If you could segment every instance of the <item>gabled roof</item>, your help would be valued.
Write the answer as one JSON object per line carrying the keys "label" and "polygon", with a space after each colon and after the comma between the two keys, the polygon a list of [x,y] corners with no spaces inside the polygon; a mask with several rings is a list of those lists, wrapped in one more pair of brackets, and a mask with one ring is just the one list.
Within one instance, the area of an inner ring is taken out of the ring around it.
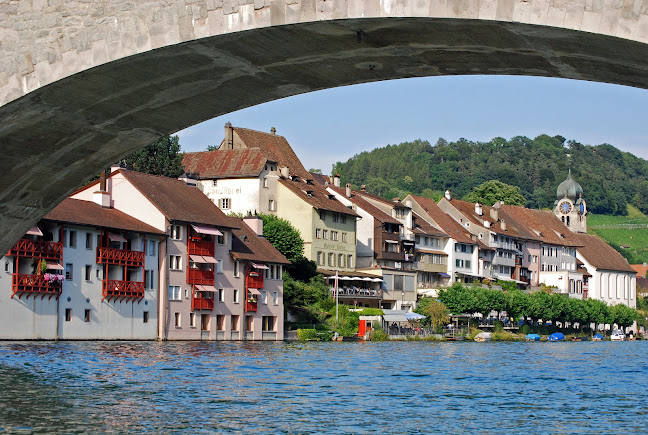
{"label": "gabled roof", "polygon": [[628,272],[637,273],[622,255],[598,237],[595,235],[579,233],[572,233],[572,235],[581,245],[577,251],[589,264],[598,269],[607,270]]}
{"label": "gabled roof", "polygon": [[129,170],[121,169],[110,176],[120,173],[152,203],[169,220],[210,225],[231,228],[237,228],[239,224],[236,219],[227,216],[205,195],[196,187],[189,186],[184,182],[179,180],[161,176],[146,174]]}
{"label": "gabled roof", "polygon": [[242,219],[237,219],[240,228],[232,231],[233,236],[232,241],[232,247],[231,254],[233,258],[243,260],[257,261],[267,263],[290,264],[287,258],[282,254],[265,238],[256,234]]}
{"label": "gabled roof", "polygon": [[375,219],[382,223],[391,223],[397,225],[402,225],[402,223],[366,200],[356,191],[352,190],[351,197],[346,197],[346,188],[336,187],[332,185],[326,186],[344,197],[357,206],[369,214]]}
{"label": "gabled roof", "polygon": [[419,215],[413,212],[414,224],[413,233],[433,236],[448,237],[446,233],[432,225]]}
{"label": "gabled roof", "polygon": [[47,220],[71,224],[85,225],[95,227],[160,235],[164,235],[165,233],[116,209],[102,207],[94,202],[67,198],[42,218]]}
{"label": "gabled roof", "polygon": [[184,154],[183,163],[186,173],[190,173],[200,179],[225,178],[252,177],[257,177],[264,168],[267,160],[258,148],[223,150],[187,153]]}
{"label": "gabled roof", "polygon": [[336,212],[356,217],[359,217],[359,215],[339,201],[322,186],[318,184],[308,184],[304,181],[299,179],[293,180],[284,178],[280,178],[279,182],[308,204],[316,209]]}
{"label": "gabled roof", "polygon": [[545,210],[529,209],[524,207],[508,205],[503,205],[500,212],[505,218],[508,226],[509,222],[513,223],[519,229],[520,233],[528,233],[528,240],[536,240],[542,243],[564,246],[578,247],[581,243],[573,237],[573,233],[549,210]]}
{"label": "gabled roof", "polygon": [[330,184],[329,181],[329,177],[325,175],[311,172],[309,172],[311,177],[314,181],[315,182],[323,186],[327,186]]}
{"label": "gabled roof", "polygon": [[290,175],[296,175],[303,179],[312,179],[311,175],[303,166],[286,139],[282,136],[270,133],[266,133],[245,128],[233,127],[233,133],[237,135],[247,148],[258,148],[263,156],[267,159],[278,163],[279,166],[287,166],[290,171]]}
{"label": "gabled roof", "polygon": [[[531,234],[513,222],[512,221],[510,226],[508,221],[502,214],[500,209],[500,219],[497,223],[491,219],[490,214],[491,207],[482,204],[482,216],[478,215],[475,211],[475,204],[453,198],[452,200],[448,202],[471,222],[471,224],[485,228],[484,221],[492,222],[488,230],[497,234],[505,235],[516,238],[526,239],[531,238]],[[501,221],[503,218],[506,222],[506,230],[503,230]],[[445,198],[441,201],[447,201]]]}
{"label": "gabled roof", "polygon": [[456,241],[462,243],[478,245],[485,248],[487,246],[472,239],[470,232],[465,229],[457,222],[449,216],[431,199],[418,196],[410,195],[413,201],[415,201],[441,229],[450,237]]}

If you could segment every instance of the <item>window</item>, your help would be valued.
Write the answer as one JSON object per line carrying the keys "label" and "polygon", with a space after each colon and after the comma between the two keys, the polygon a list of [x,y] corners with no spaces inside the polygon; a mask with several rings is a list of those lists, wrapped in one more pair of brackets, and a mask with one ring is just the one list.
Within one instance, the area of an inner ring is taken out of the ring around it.
{"label": "window", "polygon": [[328,237],[328,230],[323,230],[322,233],[322,237],[323,239],[327,239]]}
{"label": "window", "polygon": [[90,265],[86,265],[85,268],[85,280],[87,281],[91,281],[92,270],[92,266]]}
{"label": "window", "polygon": [[346,215],[341,215],[341,222],[342,224],[346,224],[346,219],[347,219]]}
{"label": "window", "polygon": [[68,280],[72,280],[73,278],[73,265],[69,263],[66,263],[65,270],[65,279]]}
{"label": "window", "polygon": [[222,233],[222,235],[216,235],[216,243],[219,245],[224,245],[225,243],[225,233]]}
{"label": "window", "polygon": [[196,318],[195,313],[191,312],[190,315],[190,326],[191,328],[195,328],[196,326]]}
{"label": "window", "polygon": [[148,243],[148,255],[151,256],[155,256],[155,245],[156,245],[155,241],[151,240],[149,240]]}
{"label": "window", "polygon": [[100,274],[101,276],[101,269],[97,268],[96,271],[96,279],[99,280],[101,279]]}
{"label": "window", "polygon": [[261,293],[261,299],[263,304],[267,304],[267,292],[266,290],[262,290]]}
{"label": "window", "polygon": [[221,209],[226,210],[230,209],[231,204],[231,200],[228,198],[222,198],[220,199],[219,200],[219,206]]}
{"label": "window", "polygon": [[273,293],[273,303],[274,305],[278,305],[278,293],[279,292],[275,291]]}
{"label": "window", "polygon": [[215,272],[220,274],[223,273],[223,261],[222,259],[218,259],[216,263],[216,268]]}
{"label": "window", "polygon": [[338,222],[338,217],[339,217],[337,213],[332,213],[332,221],[334,222]]}
{"label": "window", "polygon": [[465,266],[466,268],[470,268],[471,266],[471,262],[470,260],[466,260],[465,262]]}
{"label": "window", "polygon": [[5,272],[9,272],[9,264],[11,264],[7,261],[5,261]]}
{"label": "window", "polygon": [[171,255],[170,254],[169,261],[169,266],[170,270],[180,270],[182,269],[182,265],[181,256]]}
{"label": "window", "polygon": [[347,267],[349,268],[353,268],[353,255],[348,255],[347,258]]}
{"label": "window", "polygon": [[145,270],[144,275],[145,288],[153,289],[154,288],[153,279],[153,274],[154,272],[150,270]]}
{"label": "window", "polygon": [[240,271],[239,273],[240,267],[240,265],[238,260],[237,259],[234,263],[234,273],[233,271],[234,277],[239,277],[240,275]]}
{"label": "window", "polygon": [[268,207],[269,211],[275,211],[275,201],[273,199],[269,199],[268,203]]}
{"label": "window", "polygon": [[67,230],[63,230],[62,235],[62,239],[63,247],[67,247],[68,241],[68,232]]}
{"label": "window", "polygon": [[218,288],[218,302],[224,302],[224,289],[220,288],[219,290]]}
{"label": "window", "polygon": [[143,323],[148,323],[149,321],[149,313],[148,311],[144,311],[143,314]]}
{"label": "window", "polygon": [[91,320],[91,311],[90,309],[86,309],[84,313],[84,322],[90,322]]}
{"label": "window", "polygon": [[232,315],[231,318],[231,330],[234,331],[238,331],[239,329],[239,315]]}
{"label": "window", "polygon": [[403,284],[404,276],[402,275],[394,275],[394,290],[402,290],[404,289]]}
{"label": "window", "polygon": [[71,321],[72,315],[72,309],[70,308],[66,308],[65,311],[65,321],[67,322]]}
{"label": "window", "polygon": [[262,330],[267,332],[270,331],[275,331],[276,317],[274,316],[263,316],[262,319]]}
{"label": "window", "polygon": [[320,239],[321,237],[321,229],[316,229],[315,231],[315,235],[317,239]]}
{"label": "window", "polygon": [[329,253],[328,258],[328,265],[331,266],[335,266],[335,258],[334,253]]}
{"label": "window", "polygon": [[168,297],[169,300],[181,300],[181,287],[179,286],[169,286]]}
{"label": "window", "polygon": [[324,265],[324,254],[322,251],[318,251],[320,252],[317,252],[317,265],[322,266]]}
{"label": "window", "polygon": [[238,289],[234,289],[233,292],[233,302],[235,303],[239,303],[239,291]]}
{"label": "window", "polygon": [[171,239],[176,240],[180,240],[182,239],[182,235],[181,226],[179,225],[171,225],[171,233],[170,235]]}
{"label": "window", "polygon": [[93,245],[92,237],[92,233],[86,233],[86,241],[85,246],[86,244],[86,249],[92,249]]}
{"label": "window", "polygon": [[342,254],[338,254],[338,266],[340,267],[344,267],[344,255]]}
{"label": "window", "polygon": [[253,331],[253,316],[246,316],[246,331]]}
{"label": "window", "polygon": [[336,231],[331,231],[331,240],[334,241],[338,241],[338,232]]}
{"label": "window", "polygon": [[75,248],[76,246],[76,231],[70,230],[69,233],[69,247],[71,248]]}
{"label": "window", "polygon": [[348,242],[347,241],[347,234],[346,232],[342,232],[342,240],[340,240],[344,243]]}
{"label": "window", "polygon": [[320,219],[324,221],[326,218],[326,211],[322,210],[320,210],[319,213]]}
{"label": "window", "polygon": [[175,312],[174,315],[174,325],[176,328],[180,328],[181,326],[181,313],[177,312]]}
{"label": "window", "polygon": [[216,318],[216,329],[219,331],[224,331],[225,329],[225,316],[223,315],[217,315]]}
{"label": "window", "polygon": [[[264,188],[268,188],[268,181],[267,177],[264,177],[263,182],[263,186]],[[267,166],[266,169],[267,171]]]}

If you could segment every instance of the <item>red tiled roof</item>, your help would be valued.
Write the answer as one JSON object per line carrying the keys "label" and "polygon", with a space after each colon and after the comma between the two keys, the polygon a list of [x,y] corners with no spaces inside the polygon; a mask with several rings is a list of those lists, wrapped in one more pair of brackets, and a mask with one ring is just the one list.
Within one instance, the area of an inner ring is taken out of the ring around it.
{"label": "red tiled roof", "polygon": [[632,264],[631,266],[637,273],[638,277],[643,277],[645,278],[648,271],[648,266],[645,262],[644,264]]}
{"label": "red tiled roof", "polygon": [[183,159],[183,163],[186,173],[190,173],[197,176],[198,179],[222,178],[253,177],[258,176],[264,168],[267,160],[258,148],[252,148],[248,149],[243,149],[225,150],[185,153]]}
{"label": "red tiled roof", "polygon": [[291,191],[304,201],[316,209],[336,212],[357,217],[360,216],[344,205],[331,194],[322,186],[318,184],[308,184],[301,180],[292,181],[291,179],[280,178],[280,183]]}
{"label": "red tiled roof", "polygon": [[144,233],[155,234],[166,234],[161,231],[116,209],[102,207],[90,201],[67,198],[42,218],[47,220],[74,224]]}
{"label": "red tiled roof", "polygon": [[471,233],[466,230],[457,222],[440,209],[438,205],[431,199],[418,196],[410,195],[413,201],[416,201],[426,212],[431,219],[449,236],[458,242],[478,245],[481,247],[486,248],[487,246],[471,238]]}
{"label": "red tiled roof", "polygon": [[427,235],[436,236],[449,237],[446,233],[427,222],[424,218],[417,214],[413,212],[414,224],[415,228],[412,229],[416,233]]}
{"label": "red tiled roof", "polygon": [[506,219],[507,228],[515,228],[520,236],[529,240],[535,240],[544,243],[562,246],[580,246],[579,242],[572,237],[573,233],[550,211],[546,210],[529,209],[524,207],[508,205],[503,205],[500,211],[500,218]]}
{"label": "red tiled roof", "polygon": [[233,127],[233,131],[248,148],[258,148],[263,156],[269,160],[277,162],[279,166],[287,166],[290,171],[290,175],[296,175],[303,179],[312,179],[311,175],[303,166],[286,139],[282,136],[238,127]]}
{"label": "red tiled roof", "polygon": [[129,170],[121,169],[116,173],[122,173],[125,178],[147,198],[171,221],[178,221],[203,224],[231,228],[237,228],[239,224],[236,219],[227,216],[205,195],[197,187],[189,186],[184,182],[176,179],[161,176],[146,174]]}
{"label": "red tiled roof", "polygon": [[336,187],[332,185],[326,186],[339,194],[346,197],[349,201],[355,204],[366,212],[373,216],[377,221],[384,223],[390,223],[398,225],[402,225],[402,223],[397,220],[369,202],[359,195],[359,192],[353,190],[350,198],[346,196],[346,188]]}
{"label": "red tiled roof", "polygon": [[328,185],[329,183],[329,177],[325,175],[316,173],[310,172],[311,178],[317,183],[323,186]]}
{"label": "red tiled roof", "polygon": [[[490,211],[491,207],[482,204],[482,216],[478,215],[475,211],[475,204],[459,200],[453,198],[449,203],[465,216],[471,223],[485,228],[484,223],[485,219],[491,223],[489,230],[495,233],[517,238],[526,239],[531,238],[531,234],[513,222],[509,226],[509,221],[503,216],[500,209],[500,219],[498,222],[494,222],[490,216]],[[502,230],[501,219],[506,220],[506,230]]]}
{"label": "red tiled roof", "polygon": [[240,228],[232,231],[233,235],[231,255],[236,259],[256,261],[267,263],[290,264],[286,257],[282,254],[266,239],[257,235],[242,219],[237,219]]}
{"label": "red tiled roof", "polygon": [[578,253],[582,255],[587,262],[598,269],[631,272],[637,273],[622,255],[598,237],[595,235],[579,233],[572,233],[573,238],[583,246],[578,248]]}

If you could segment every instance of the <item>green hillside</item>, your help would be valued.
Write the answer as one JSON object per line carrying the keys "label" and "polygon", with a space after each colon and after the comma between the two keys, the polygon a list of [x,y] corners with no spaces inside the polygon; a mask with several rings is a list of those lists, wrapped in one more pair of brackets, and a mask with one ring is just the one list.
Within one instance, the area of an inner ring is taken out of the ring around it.
{"label": "green hillside", "polygon": [[588,228],[588,232],[596,234],[617,250],[632,264],[639,264],[644,262],[648,262],[648,217],[643,214],[633,206],[628,206],[628,216],[616,216],[589,214],[587,218]]}
{"label": "green hillside", "polygon": [[356,188],[364,184],[370,192],[387,198],[400,197],[410,193],[438,199],[446,189],[450,189],[454,197],[464,198],[475,187],[488,180],[497,180],[520,188],[520,192],[526,199],[528,208],[553,208],[556,188],[566,177],[570,166],[574,178],[581,184],[590,211],[597,214],[626,215],[628,203],[648,214],[648,162],[629,153],[623,152],[608,144],[594,146],[586,145],[557,136],[540,135],[534,139],[520,136],[511,139],[495,138],[488,142],[474,142],[466,139],[450,142],[440,139],[433,145],[423,139],[384,147],[361,153],[344,162],[338,162],[333,170],[341,175],[342,183],[350,183]]}

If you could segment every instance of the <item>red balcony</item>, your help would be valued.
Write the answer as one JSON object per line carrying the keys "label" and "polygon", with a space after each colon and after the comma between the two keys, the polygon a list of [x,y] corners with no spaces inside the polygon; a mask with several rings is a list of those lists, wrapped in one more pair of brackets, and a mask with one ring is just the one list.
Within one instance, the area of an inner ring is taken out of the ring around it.
{"label": "red balcony", "polygon": [[59,261],[62,259],[62,243],[58,242],[44,241],[37,241],[26,239],[21,239],[16,244],[6,255],[13,256],[34,257],[38,257],[46,260]]}
{"label": "red balcony", "polygon": [[257,304],[259,304],[255,301],[256,302],[251,302],[248,300],[246,300],[246,307],[245,311],[248,312],[256,312],[257,310]]}
{"label": "red balcony", "polygon": [[127,266],[140,267],[144,267],[144,257],[145,255],[143,251],[138,251],[126,250],[104,247],[98,247],[96,251],[96,264],[105,264]]}
{"label": "red balcony", "polygon": [[211,298],[206,298],[194,296],[192,299],[192,311],[199,310],[207,310],[212,311],[214,307],[214,300]]}
{"label": "red balcony", "polygon": [[62,283],[59,281],[50,282],[46,280],[44,275],[18,274],[12,274],[12,298],[16,295],[18,295],[19,299],[25,294],[28,299],[30,295],[34,295],[34,297],[41,296],[41,299],[48,295],[50,300],[53,296],[58,298],[61,293]]}
{"label": "red balcony", "polygon": [[263,288],[264,282],[264,278],[263,273],[259,272],[248,272],[246,278],[246,282],[247,288],[252,288],[259,289]]}
{"label": "red balcony", "polygon": [[203,240],[192,238],[190,238],[187,247],[189,255],[196,255],[207,256],[214,257],[214,240]]}
{"label": "red balcony", "polygon": [[214,271],[209,269],[197,269],[187,268],[187,283],[197,285],[214,285]]}
{"label": "red balcony", "polygon": [[109,301],[114,300],[140,300],[144,298],[144,282],[109,280],[103,280],[103,300],[108,299]]}

